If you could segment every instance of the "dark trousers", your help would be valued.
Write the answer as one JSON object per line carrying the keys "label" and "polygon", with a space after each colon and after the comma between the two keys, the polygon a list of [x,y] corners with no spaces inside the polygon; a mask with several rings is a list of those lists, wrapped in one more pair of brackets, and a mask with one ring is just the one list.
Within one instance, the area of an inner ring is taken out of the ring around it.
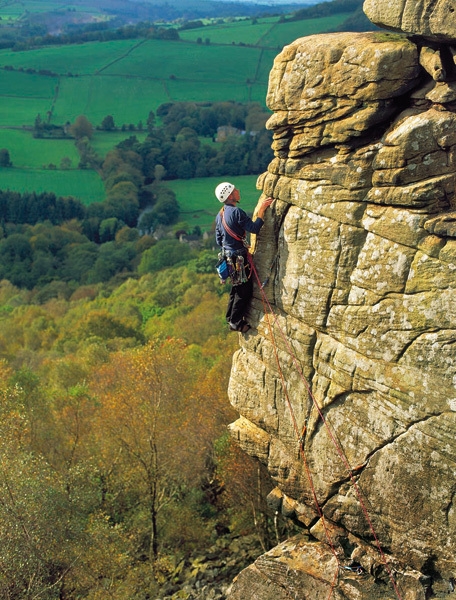
{"label": "dark trousers", "polygon": [[232,287],[230,293],[226,314],[226,319],[232,328],[240,329],[244,320],[244,316],[246,312],[253,293],[253,279],[250,275],[250,267],[247,263],[246,268],[246,273],[249,277],[248,282],[233,286]]}

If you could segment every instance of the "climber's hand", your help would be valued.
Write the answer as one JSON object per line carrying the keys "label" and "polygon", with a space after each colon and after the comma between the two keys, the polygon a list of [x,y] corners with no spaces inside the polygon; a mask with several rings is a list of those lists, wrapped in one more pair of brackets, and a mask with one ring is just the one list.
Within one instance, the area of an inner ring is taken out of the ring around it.
{"label": "climber's hand", "polygon": [[273,198],[269,197],[263,201],[260,205],[258,212],[258,217],[262,218],[263,219],[265,211],[271,204],[274,200]]}

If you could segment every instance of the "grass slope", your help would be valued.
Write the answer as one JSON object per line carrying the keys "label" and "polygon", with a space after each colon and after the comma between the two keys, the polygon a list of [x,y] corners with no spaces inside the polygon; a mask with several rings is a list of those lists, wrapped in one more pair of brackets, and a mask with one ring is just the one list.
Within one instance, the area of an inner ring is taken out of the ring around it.
{"label": "grass slope", "polygon": [[5,190],[9,190],[21,192],[30,191],[42,192],[46,191],[53,192],[58,196],[71,196],[79,198],[84,204],[89,204],[95,201],[101,201],[104,197],[104,187],[102,181],[94,171],[86,170],[51,171],[36,169],[4,168],[0,168],[0,174],[1,188]]}
{"label": "grass slope", "polygon": [[294,22],[281,22],[279,17],[258,18],[254,23],[250,20],[241,20],[207,25],[201,28],[179,31],[181,39],[195,42],[200,38],[204,44],[207,38],[211,44],[246,44],[252,46],[280,49],[285,45],[290,43],[296,38],[333,29],[342,23],[351,13],[344,13],[331,16]]}
{"label": "grass slope", "polygon": [[267,18],[257,19],[256,23],[251,20],[247,20],[209,24],[202,28],[179,31],[180,39],[195,42],[200,38],[204,43],[207,38],[211,43],[220,44],[232,44],[247,43],[251,45],[257,45],[265,34],[279,21],[278,17],[271,17]]}
{"label": "grass slope", "polygon": [[58,77],[43,76],[36,74],[31,74],[21,71],[2,71],[0,75],[2,84],[0,91],[0,95],[5,98],[4,103],[8,97],[15,98],[33,98],[51,100],[54,96],[56,88],[58,84]]}
{"label": "grass slope", "polygon": [[72,45],[52,46],[41,47],[33,50],[19,51],[4,50],[0,51],[0,66],[10,65],[16,68],[31,68],[36,70],[45,69],[61,75],[71,73],[75,75],[84,75],[93,74],[115,61],[127,56],[133,47],[138,45],[138,40],[119,40],[108,42],[95,42]]}
{"label": "grass slope", "polygon": [[61,123],[67,120],[71,122],[79,115],[84,113],[94,126],[98,126],[106,115],[112,115],[117,126],[132,123],[136,125],[141,119],[144,124],[151,109],[155,111],[160,104],[170,101],[170,97],[163,83],[164,82],[114,76],[97,77],[67,78],[62,79],[59,94],[55,103],[52,115],[52,122]]}
{"label": "grass slope", "polygon": [[[265,102],[269,72],[279,48],[298,37],[327,29],[342,21],[345,15],[298,22],[280,23],[277,18],[265,19],[254,25],[249,21],[240,21],[181,32],[186,41],[128,40],[89,43],[57,47],[51,46],[23,52],[0,51],[0,67],[11,66],[15,71],[0,70],[0,93],[2,100],[0,124],[13,126],[32,125],[37,113],[45,114],[50,110],[52,123],[61,124],[83,113],[96,125],[108,114],[112,114],[117,124],[128,124],[147,119],[148,113],[167,101],[216,101],[226,99],[244,102],[248,100]],[[26,69],[47,70],[59,76],[53,77],[25,73]],[[212,39],[210,45],[193,43],[201,34]],[[36,102],[27,102],[30,97],[36,98]]]}
{"label": "grass slope", "polygon": [[263,46],[279,47],[281,48],[283,44],[283,39],[288,39],[289,43],[295,39],[334,29],[344,21],[349,15],[349,13],[343,13],[337,15],[315,19],[292,22],[281,23],[270,29],[260,42]]}
{"label": "grass slope", "polygon": [[104,74],[130,76],[148,77],[156,79],[168,79],[172,76],[189,81],[191,87],[192,83],[223,82],[233,83],[254,77],[260,53],[259,49],[255,48],[236,46],[222,46],[206,45],[184,42],[169,42],[157,40],[149,40],[132,50],[128,57],[114,63],[102,70]]}
{"label": "grass slope", "polygon": [[59,166],[62,158],[67,157],[71,160],[73,168],[76,168],[79,162],[79,156],[75,147],[73,140],[50,140],[34,139],[30,131],[20,130],[4,130],[0,132],[1,146],[8,148],[12,162],[14,166],[18,165],[22,168],[41,169],[43,165],[53,164]]}

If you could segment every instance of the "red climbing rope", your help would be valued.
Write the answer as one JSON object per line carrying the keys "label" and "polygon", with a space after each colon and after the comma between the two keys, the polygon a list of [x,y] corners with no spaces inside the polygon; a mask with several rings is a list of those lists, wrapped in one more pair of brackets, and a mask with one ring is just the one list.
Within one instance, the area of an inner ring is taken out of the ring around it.
{"label": "red climbing rope", "polygon": [[[328,544],[337,562],[337,566],[335,576],[332,582],[328,598],[327,600],[331,599],[337,579],[340,567],[340,563],[336,549],[331,539],[324,515],[318,500],[313,480],[304,450],[303,444],[300,444],[300,452],[311,492],[316,509],[322,522]],[[294,431],[298,437],[302,438],[303,432],[300,433],[292,405],[289,397],[284,375],[281,366],[270,321],[270,314],[265,310],[266,306],[263,299],[264,314],[265,313],[271,335],[271,340],[280,377],[282,387],[290,413],[293,424]]]}
{"label": "red climbing rope", "polygon": [[[289,398],[284,377],[279,362],[276,344],[269,318],[272,314],[278,330],[292,359],[298,373],[305,386],[312,401],[342,462],[347,470],[349,477],[359,501],[362,510],[373,536],[380,555],[398,599],[402,600],[400,593],[385,555],[364,502],[360,489],[353,475],[354,470],[349,463],[341,446],[338,441],[313,394],[310,386],[302,371],[301,367],[292,347],[279,325],[278,320],[264,291],[251,255],[248,253],[248,259],[261,293],[264,310],[271,333],[271,340],[274,350],[285,395],[292,419],[294,428],[299,440],[301,437],[292,406]],[[322,510],[318,502],[302,444],[300,444],[300,453],[302,457],[316,507],[322,521],[329,544],[339,564],[337,554],[330,538],[324,519]],[[331,590],[330,597],[335,584],[334,580]]]}

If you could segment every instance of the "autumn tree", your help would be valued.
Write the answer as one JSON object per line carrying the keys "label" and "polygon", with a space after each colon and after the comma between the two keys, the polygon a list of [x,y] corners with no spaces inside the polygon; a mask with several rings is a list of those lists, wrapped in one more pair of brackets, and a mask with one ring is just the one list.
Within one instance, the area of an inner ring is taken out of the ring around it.
{"label": "autumn tree", "polygon": [[273,546],[281,541],[276,533],[277,529],[274,525],[274,516],[267,506],[266,497],[273,487],[270,477],[265,467],[257,460],[252,458],[243,452],[236,443],[225,434],[215,443],[215,460],[216,464],[215,475],[217,477],[218,485],[223,487],[224,493],[220,500],[220,505],[226,510],[220,511],[226,516],[230,515],[231,519],[226,523],[230,529],[239,533],[255,533],[264,552],[268,550]]}
{"label": "autumn tree", "polygon": [[131,566],[132,546],[124,527],[113,525],[103,510],[103,472],[97,467],[98,449],[93,431],[99,406],[82,382],[87,375],[87,364],[84,359],[53,361],[48,383],[52,385],[46,390],[41,386],[39,378],[28,370],[9,372],[0,366],[0,450],[2,457],[0,476],[0,596],[6,599],[17,600],[37,598],[55,599],[85,597],[89,591],[92,598],[116,597],[116,589],[124,587]]}
{"label": "autumn tree", "polygon": [[74,122],[70,127],[70,133],[77,139],[81,139],[86,137],[90,140],[93,135],[93,127],[87,117],[83,115],[79,115]]}
{"label": "autumn tree", "polygon": [[158,556],[162,541],[160,537],[164,524],[161,516],[167,506],[181,497],[186,488],[198,482],[204,463],[200,448],[190,436],[186,425],[192,418],[192,387],[194,376],[186,357],[186,350],[181,342],[169,340],[161,344],[151,344],[135,351],[118,353],[96,373],[91,386],[102,404],[98,428],[101,438],[106,491],[105,498],[112,497],[110,511],[115,514],[123,513],[123,519],[128,518],[128,513],[135,509],[136,513],[138,552],[145,551],[152,567]]}
{"label": "autumn tree", "polygon": [[0,450],[2,458],[0,473],[0,538],[2,542],[0,549],[0,594],[3,599],[14,599],[46,597],[51,600],[60,598],[66,576],[71,569],[71,564],[75,557],[68,542],[70,538],[76,539],[80,523],[75,527],[70,502],[61,481],[45,458],[37,449],[39,424],[34,417],[34,413],[46,421],[45,412],[37,378],[26,373],[16,374],[9,372],[1,364],[0,415]]}

